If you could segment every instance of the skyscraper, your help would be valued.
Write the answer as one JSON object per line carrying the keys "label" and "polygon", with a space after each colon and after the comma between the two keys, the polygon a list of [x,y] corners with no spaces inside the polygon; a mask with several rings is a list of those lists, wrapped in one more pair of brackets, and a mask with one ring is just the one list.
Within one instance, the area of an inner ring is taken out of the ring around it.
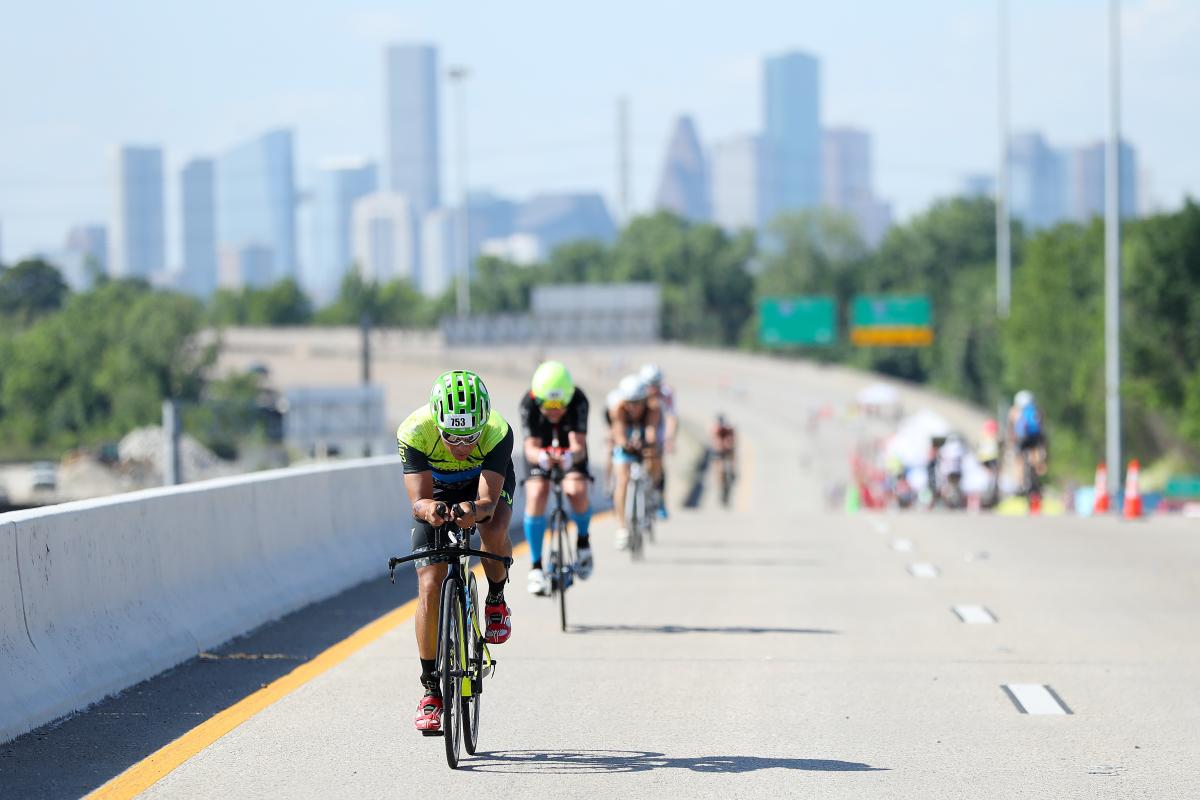
{"label": "skyscraper", "polygon": [[779,213],[814,208],[821,203],[821,146],[819,61],[811,55],[797,51],[767,58],[764,63],[763,86],[764,138],[774,165],[765,174],[770,176],[767,194],[768,204],[765,217],[768,221]]}
{"label": "skyscraper", "polygon": [[181,226],[183,241],[183,272],[180,282],[181,289],[202,298],[210,297],[216,291],[218,266],[217,252],[215,167],[211,159],[196,158],[188,162],[181,171]]}
{"label": "skyscraper", "polygon": [[420,241],[420,268],[421,279],[419,288],[427,296],[439,296],[451,286],[453,279],[459,272],[459,217],[456,211],[439,207],[427,213],[422,222]]}
{"label": "skyscraper", "polygon": [[767,223],[768,205],[766,171],[769,165],[769,149],[762,137],[755,135],[744,135],[716,143],[713,147],[710,160],[713,220],[725,229],[733,231],[743,228],[759,229]]}
{"label": "skyscraper", "polygon": [[[526,235],[537,243],[537,253],[548,255],[557,247],[574,241],[589,240],[612,242],[616,237],[616,226],[601,194],[590,193],[549,193],[538,195],[520,205],[514,221],[514,233]],[[533,250],[527,237],[520,247],[526,254]]]}
{"label": "skyscraper", "polygon": [[406,195],[392,192],[377,192],[359,199],[354,205],[352,215],[353,237],[353,257],[365,281],[384,283],[399,278],[408,279],[416,288],[422,285],[417,263],[418,249],[416,219],[412,204]]}
{"label": "skyscraper", "polygon": [[711,206],[708,168],[691,116],[683,115],[678,118],[668,146],[656,200],[656,207],[671,211],[681,217],[694,221],[707,221],[711,216]]}
{"label": "skyscraper", "polygon": [[315,249],[315,257],[312,269],[306,271],[304,286],[318,301],[325,302],[333,299],[343,277],[352,264],[351,226],[354,204],[361,198],[376,191],[378,187],[378,171],[375,164],[364,159],[339,159],[325,162],[318,169],[312,224]]}
{"label": "skyscraper", "polygon": [[[1104,216],[1106,205],[1106,142],[1100,141],[1074,150],[1070,157],[1068,195],[1069,215],[1079,222],[1089,222],[1094,216]],[[1120,188],[1119,213],[1122,218],[1137,216],[1138,202],[1138,169],[1135,149],[1127,142],[1122,140],[1119,147]]]}
{"label": "skyscraper", "polygon": [[1064,220],[1068,212],[1066,156],[1061,151],[1051,147],[1039,133],[1031,132],[1010,136],[1008,157],[1009,165],[1010,205],[1012,216],[1033,229],[1050,227]]}
{"label": "skyscraper", "polygon": [[[296,194],[293,163],[293,136],[290,130],[277,128],[228,151],[220,158],[217,169],[217,230],[220,247],[241,249],[250,245],[271,249],[272,281],[297,275],[295,224]],[[254,260],[256,267],[264,262],[259,253]]]}
{"label": "skyscraper", "polygon": [[116,277],[134,277],[149,278],[151,273],[165,269],[165,239],[163,158],[161,148],[150,146],[120,146],[114,152],[116,180],[115,185],[115,202],[109,263],[111,274]]}
{"label": "skyscraper", "polygon": [[891,221],[890,207],[876,198],[872,186],[871,145],[870,134],[863,130],[847,127],[826,129],[823,133],[822,168],[823,202],[825,206],[845,213],[853,217],[864,241],[871,245],[877,244],[882,238]]}
{"label": "skyscraper", "polygon": [[440,167],[438,111],[438,58],[436,49],[431,45],[408,44],[388,46],[385,55],[385,75],[386,139],[388,155],[388,190],[410,197],[414,212],[421,218],[430,210],[440,205]]}
{"label": "skyscraper", "polygon": [[106,226],[94,224],[90,225],[78,225],[71,228],[67,235],[64,249],[56,260],[66,282],[76,291],[84,291],[91,287],[97,276],[107,274],[109,244]]}

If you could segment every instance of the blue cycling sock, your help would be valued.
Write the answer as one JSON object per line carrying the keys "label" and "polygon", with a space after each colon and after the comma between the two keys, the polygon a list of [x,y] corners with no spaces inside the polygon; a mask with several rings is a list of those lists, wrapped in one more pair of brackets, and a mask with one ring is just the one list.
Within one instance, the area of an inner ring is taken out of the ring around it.
{"label": "blue cycling sock", "polygon": [[524,531],[526,540],[529,545],[532,564],[539,565],[542,557],[543,541],[547,522],[545,515],[538,516],[526,515],[524,519]]}
{"label": "blue cycling sock", "polygon": [[592,513],[590,508],[582,513],[578,513],[572,510],[570,513],[570,517],[577,527],[577,536],[582,539],[588,537],[589,533],[589,527]]}

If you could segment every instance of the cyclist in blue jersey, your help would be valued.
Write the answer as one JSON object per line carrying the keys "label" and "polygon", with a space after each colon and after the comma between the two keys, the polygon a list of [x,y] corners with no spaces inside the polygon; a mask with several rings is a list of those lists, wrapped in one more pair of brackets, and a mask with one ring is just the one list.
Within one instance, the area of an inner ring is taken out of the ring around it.
{"label": "cyclist in blue jersey", "polygon": [[1028,459],[1039,476],[1045,476],[1047,467],[1047,436],[1043,417],[1037,406],[1033,393],[1027,390],[1022,390],[1016,393],[1013,404],[1008,416],[1010,442],[1014,444],[1021,461]]}
{"label": "cyclist in blue jersey", "polygon": [[[459,370],[442,373],[433,386],[428,404],[416,409],[400,426],[396,436],[415,525],[411,532],[413,553],[434,549],[435,530],[453,520],[459,528],[478,527],[483,551],[510,558],[512,549],[508,533],[516,481],[512,458],[514,435],[507,421],[491,408],[490,396],[480,377],[472,372]],[[442,700],[435,675],[439,592],[447,570],[444,556],[416,560],[419,593],[415,621],[423,694],[413,723],[421,732],[435,732],[441,729]],[[485,560],[482,564],[489,586],[484,605],[485,639],[490,644],[504,643],[511,635],[511,611],[503,595],[508,572],[501,563]]]}

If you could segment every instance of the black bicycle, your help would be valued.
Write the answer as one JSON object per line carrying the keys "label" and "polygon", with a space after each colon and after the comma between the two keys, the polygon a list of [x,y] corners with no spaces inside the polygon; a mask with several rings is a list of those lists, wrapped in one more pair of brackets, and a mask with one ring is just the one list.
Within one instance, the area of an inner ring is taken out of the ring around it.
{"label": "black bicycle", "polygon": [[[554,493],[554,505],[548,524],[549,541],[546,559],[546,571],[550,580],[550,595],[559,597],[560,629],[565,632],[567,627],[566,591],[573,585],[576,573],[576,549],[569,533],[568,517],[565,506],[562,484],[565,474],[560,463],[555,463],[551,468],[548,478]],[[560,457],[565,450],[550,447],[552,453]],[[594,480],[588,475],[588,481]]]}
{"label": "black bicycle", "polygon": [[493,560],[510,567],[513,559],[470,548],[471,537],[476,533],[476,526],[460,530],[453,521],[436,529],[433,549],[389,560],[389,576],[394,584],[396,566],[419,559],[445,556],[450,559],[446,576],[441,587],[436,660],[436,671],[443,701],[442,731],[425,732],[425,735],[444,735],[447,761],[451,768],[457,768],[460,758],[460,743],[464,743],[468,754],[475,754],[478,743],[481,701],[484,679],[494,673],[496,664],[482,635],[479,622],[479,602],[476,578],[469,566],[471,557]]}

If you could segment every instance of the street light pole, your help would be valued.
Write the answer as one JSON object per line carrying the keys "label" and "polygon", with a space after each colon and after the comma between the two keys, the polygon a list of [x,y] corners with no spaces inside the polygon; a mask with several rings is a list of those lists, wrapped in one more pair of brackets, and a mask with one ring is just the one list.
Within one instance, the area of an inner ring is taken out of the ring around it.
{"label": "street light pole", "polygon": [[1120,292],[1121,263],[1120,258],[1121,235],[1120,226],[1120,13],[1119,0],[1110,0],[1109,17],[1109,108],[1110,112],[1105,174],[1106,201],[1105,228],[1105,358],[1106,412],[1106,460],[1109,496],[1116,496],[1120,486],[1121,456]]}
{"label": "street light pole", "polygon": [[460,202],[458,232],[458,277],[456,289],[457,316],[462,320],[470,315],[470,220],[467,172],[467,137],[465,91],[465,82],[470,73],[465,66],[451,66],[448,71],[448,76],[455,89],[457,125],[457,166]]}
{"label": "street light pole", "polygon": [[1002,319],[1009,317],[1011,301],[1011,230],[1008,206],[1008,114],[1009,96],[1008,57],[1008,15],[1007,0],[998,0],[998,118],[999,152],[996,181],[996,202],[995,206],[996,224],[997,314]]}

